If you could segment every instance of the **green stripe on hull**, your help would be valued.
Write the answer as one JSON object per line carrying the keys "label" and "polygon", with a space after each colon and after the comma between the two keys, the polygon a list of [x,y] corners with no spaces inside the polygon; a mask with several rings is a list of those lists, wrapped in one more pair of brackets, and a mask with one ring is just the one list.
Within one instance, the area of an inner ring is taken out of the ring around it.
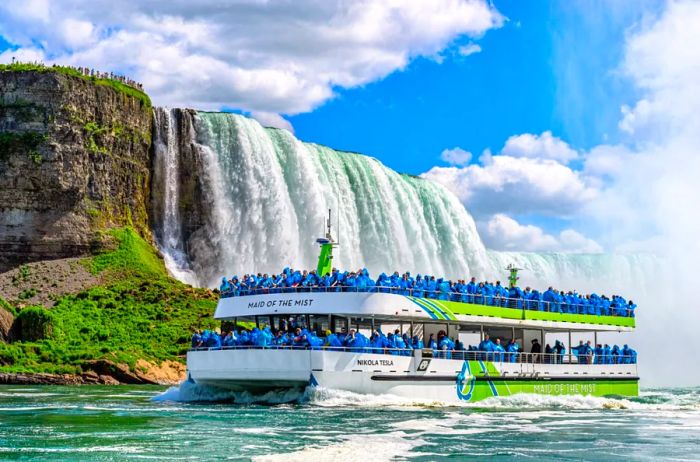
{"label": "green stripe on hull", "polygon": [[[639,396],[638,380],[620,381],[603,380],[589,381],[584,380],[578,381],[565,381],[559,382],[555,380],[521,381],[501,381],[494,379],[490,385],[488,381],[476,381],[469,402],[473,402],[497,396],[511,396],[519,393],[556,396],[583,396],[587,395],[597,397],[620,396]],[[494,394],[494,388],[498,394]]]}
{"label": "green stripe on hull", "polygon": [[535,394],[540,395],[565,396],[570,395],[603,397],[608,396],[638,396],[638,379],[622,380],[599,379],[563,380],[523,380],[512,377],[511,380],[504,380],[496,366],[493,362],[470,360],[464,361],[462,369],[456,381],[456,394],[460,400],[472,402],[494,397],[511,396],[517,394]]}

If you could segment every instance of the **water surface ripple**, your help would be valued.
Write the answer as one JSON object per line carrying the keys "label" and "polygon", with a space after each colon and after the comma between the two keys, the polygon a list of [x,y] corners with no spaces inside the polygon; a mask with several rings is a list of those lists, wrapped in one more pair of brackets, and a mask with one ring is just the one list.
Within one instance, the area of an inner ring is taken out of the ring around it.
{"label": "water surface ripple", "polygon": [[[305,393],[293,404],[274,404],[278,399],[271,393],[262,404],[245,395],[191,393],[179,388],[107,386],[63,387],[52,386],[36,387],[0,386],[0,460],[228,460],[283,461],[309,460],[360,461],[407,460],[422,461],[493,458],[497,460],[698,460],[700,456],[700,388],[646,390],[636,399],[514,397],[455,407],[435,403],[413,402],[390,397],[368,397],[325,390]],[[203,402],[207,397],[219,401]]]}

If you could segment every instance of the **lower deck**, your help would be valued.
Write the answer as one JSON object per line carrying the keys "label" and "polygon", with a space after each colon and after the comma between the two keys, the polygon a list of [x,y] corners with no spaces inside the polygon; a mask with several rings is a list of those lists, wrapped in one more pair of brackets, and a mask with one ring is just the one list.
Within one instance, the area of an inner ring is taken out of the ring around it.
{"label": "lower deck", "polygon": [[637,364],[588,364],[569,362],[571,357],[552,355],[495,356],[488,353],[469,353],[456,357],[432,357],[432,350],[414,350],[409,355],[399,351],[387,354],[345,349],[273,348],[236,347],[228,349],[206,349],[189,351],[187,359],[190,378],[198,383],[233,390],[260,392],[289,388],[303,388],[309,385],[369,394],[391,394],[417,400],[432,400],[445,402],[476,401],[493,396],[506,396],[518,393],[529,393],[553,395],[634,396],[638,394]]}

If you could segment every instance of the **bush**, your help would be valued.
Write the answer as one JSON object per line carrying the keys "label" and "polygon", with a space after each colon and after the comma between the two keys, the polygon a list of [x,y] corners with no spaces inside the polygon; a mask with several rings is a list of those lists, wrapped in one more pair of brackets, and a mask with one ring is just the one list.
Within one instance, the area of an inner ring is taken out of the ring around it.
{"label": "bush", "polygon": [[13,326],[13,330],[15,330],[15,335],[24,341],[35,341],[47,338],[52,334],[53,328],[54,317],[51,312],[40,306],[31,306],[21,310],[15,319]]}

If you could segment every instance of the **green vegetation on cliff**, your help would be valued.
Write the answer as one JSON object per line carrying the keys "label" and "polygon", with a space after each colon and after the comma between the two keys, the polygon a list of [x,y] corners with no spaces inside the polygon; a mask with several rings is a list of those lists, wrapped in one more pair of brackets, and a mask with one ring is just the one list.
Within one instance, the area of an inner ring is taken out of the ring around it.
{"label": "green vegetation on cliff", "polygon": [[42,64],[30,63],[14,63],[12,64],[0,64],[0,72],[18,72],[27,71],[44,73],[45,72],[55,72],[83,79],[83,80],[90,81],[96,84],[110,87],[119,92],[138,99],[142,103],[145,108],[150,109],[152,106],[151,101],[147,94],[139,90],[117,80],[84,75],[71,67],[59,66],[46,66]]}
{"label": "green vegetation on cliff", "polygon": [[215,324],[212,316],[216,303],[216,296],[209,290],[192,288],[169,277],[155,249],[129,227],[108,231],[115,244],[112,250],[84,260],[84,264],[93,274],[99,274],[106,283],[75,294],[61,297],[50,310],[40,307],[26,307],[20,310],[13,326],[13,335],[20,340],[7,344],[0,342],[0,372],[19,372],[79,373],[87,361],[102,359],[127,364],[133,369],[138,359],[156,362],[167,360],[181,360],[189,345],[191,330],[197,327],[212,328]]}

